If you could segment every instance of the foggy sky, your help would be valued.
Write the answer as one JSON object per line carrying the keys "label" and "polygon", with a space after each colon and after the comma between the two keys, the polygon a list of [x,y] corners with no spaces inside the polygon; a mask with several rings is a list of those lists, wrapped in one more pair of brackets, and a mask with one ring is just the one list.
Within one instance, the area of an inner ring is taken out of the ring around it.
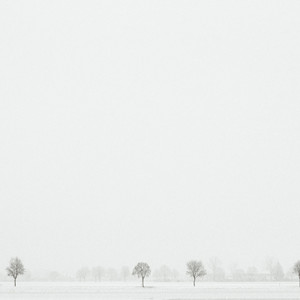
{"label": "foggy sky", "polygon": [[206,260],[217,255],[226,265],[236,261],[242,266],[258,264],[267,256],[275,257],[287,268],[300,257],[299,225],[300,131],[300,57],[300,1],[9,1],[0,1],[0,183],[0,266],[3,271],[11,256],[19,256],[28,269],[46,268],[60,270],[76,269],[83,265],[132,266],[139,261],[145,261],[154,266],[165,264],[180,268],[191,258]]}

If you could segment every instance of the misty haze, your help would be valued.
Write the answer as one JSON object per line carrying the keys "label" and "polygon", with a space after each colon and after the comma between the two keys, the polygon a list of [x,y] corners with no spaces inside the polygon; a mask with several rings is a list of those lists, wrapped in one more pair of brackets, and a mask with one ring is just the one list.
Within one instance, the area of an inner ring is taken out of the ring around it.
{"label": "misty haze", "polygon": [[299,188],[300,168],[300,1],[176,1],[167,0],[139,1],[84,1],[76,0],[14,1],[2,0],[0,4],[0,201],[0,299],[7,299],[201,299],[300,299],[300,192]]}

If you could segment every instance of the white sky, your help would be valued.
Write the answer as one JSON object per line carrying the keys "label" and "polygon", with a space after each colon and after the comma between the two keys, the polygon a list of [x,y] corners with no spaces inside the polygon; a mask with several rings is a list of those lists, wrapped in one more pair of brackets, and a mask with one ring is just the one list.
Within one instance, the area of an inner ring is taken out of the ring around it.
{"label": "white sky", "polygon": [[11,256],[19,255],[28,269],[44,268],[61,270],[76,269],[82,265],[131,266],[142,259],[155,267],[165,263],[180,269],[191,257],[205,260],[216,255],[226,264],[236,261],[241,265],[259,264],[268,255],[279,259],[287,269],[300,255],[300,194],[299,190],[300,168],[300,57],[300,1],[49,1],[16,1],[2,0],[0,4],[0,202],[0,266],[3,271]]}

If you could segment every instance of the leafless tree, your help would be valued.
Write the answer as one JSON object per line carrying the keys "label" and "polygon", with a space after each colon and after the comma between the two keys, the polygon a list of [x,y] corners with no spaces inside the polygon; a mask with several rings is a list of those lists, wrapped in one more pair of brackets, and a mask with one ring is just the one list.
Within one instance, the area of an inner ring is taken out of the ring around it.
{"label": "leafless tree", "polygon": [[201,277],[206,275],[206,271],[201,261],[192,260],[187,263],[187,275],[188,275],[193,278],[193,285],[195,286],[196,279],[197,277]]}
{"label": "leafless tree", "polygon": [[160,268],[154,271],[153,275],[156,279],[157,280],[167,282],[165,281],[170,281],[172,278],[172,271],[168,266],[164,265],[163,264]]}
{"label": "leafless tree", "polygon": [[298,261],[294,264],[293,271],[293,272],[297,274],[299,279],[299,288],[300,286],[300,260]]}
{"label": "leafless tree", "polygon": [[62,276],[59,272],[55,271],[52,271],[48,273],[46,278],[51,281],[57,281],[61,280]]}
{"label": "leafless tree", "polygon": [[115,281],[119,280],[119,276],[118,272],[115,268],[109,267],[111,268],[107,268],[106,271],[106,279],[110,281]]}
{"label": "leafless tree", "polygon": [[274,280],[274,274],[275,260],[271,257],[266,257],[265,262],[265,269],[269,272],[270,278],[270,280]]}
{"label": "leafless tree", "polygon": [[101,266],[96,266],[98,267],[94,267],[92,270],[92,274],[94,278],[95,281],[101,281],[105,273],[105,269]]}
{"label": "leafless tree", "polygon": [[280,263],[278,261],[274,266],[273,270],[272,271],[274,272],[272,272],[274,280],[278,281],[282,281],[284,278],[284,272],[282,267]]}
{"label": "leafless tree", "polygon": [[170,268],[168,266],[164,265],[163,264],[160,268],[160,270],[161,276],[163,281],[168,281],[170,280],[172,276],[172,272]]}
{"label": "leafless tree", "polygon": [[247,280],[248,281],[256,281],[257,279],[258,270],[257,269],[255,266],[252,266],[248,267],[246,272]]}
{"label": "leafless tree", "polygon": [[25,269],[22,262],[21,261],[18,257],[14,257],[16,258],[11,258],[9,266],[6,268],[8,276],[12,276],[14,279],[14,286],[16,286],[16,282],[17,278],[19,275],[23,275],[25,271]]}
{"label": "leafless tree", "polygon": [[247,276],[244,269],[242,268],[237,268],[233,271],[232,275],[232,279],[235,281],[245,281]]}
{"label": "leafless tree", "polygon": [[128,266],[124,266],[121,268],[120,275],[120,276],[123,281],[127,281],[130,277],[130,270]]}
{"label": "leafless tree", "polygon": [[175,281],[177,281],[179,277],[179,273],[178,270],[174,269],[172,271],[172,279]]}
{"label": "leafless tree", "polygon": [[220,280],[224,279],[224,272],[222,268],[221,267],[222,264],[219,258],[214,256],[210,258],[208,266],[211,271],[213,281]]}
{"label": "leafless tree", "polygon": [[85,281],[90,273],[90,271],[88,267],[83,267],[77,271],[76,277],[81,281]]}
{"label": "leafless tree", "polygon": [[132,275],[136,275],[140,278],[141,276],[142,280],[142,287],[144,287],[144,281],[145,277],[147,277],[151,274],[151,270],[148,264],[144,262],[139,262],[134,268],[132,274]]}
{"label": "leafless tree", "polygon": [[279,281],[284,279],[284,274],[283,269],[280,263],[274,259],[273,258],[267,257],[265,261],[265,266],[266,270],[270,273],[270,280],[272,280]]}

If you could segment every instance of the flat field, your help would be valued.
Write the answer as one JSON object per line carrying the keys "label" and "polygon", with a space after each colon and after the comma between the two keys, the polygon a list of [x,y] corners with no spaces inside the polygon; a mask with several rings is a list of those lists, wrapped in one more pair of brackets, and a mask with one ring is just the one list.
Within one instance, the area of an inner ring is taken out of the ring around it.
{"label": "flat field", "polygon": [[114,300],[179,300],[212,299],[232,299],[236,300],[243,299],[264,299],[262,300],[280,299],[285,300],[290,299],[300,299],[300,289],[297,282],[265,283],[216,283],[198,282],[196,287],[193,287],[191,282],[170,283],[146,282],[146,288],[139,287],[139,282],[118,283],[120,282],[106,283],[108,282],[96,283],[88,282],[84,283],[70,282],[64,283],[50,282],[19,282],[16,288],[12,287],[12,282],[0,282],[0,299],[48,299],[74,299],[81,300],[85,299]]}

